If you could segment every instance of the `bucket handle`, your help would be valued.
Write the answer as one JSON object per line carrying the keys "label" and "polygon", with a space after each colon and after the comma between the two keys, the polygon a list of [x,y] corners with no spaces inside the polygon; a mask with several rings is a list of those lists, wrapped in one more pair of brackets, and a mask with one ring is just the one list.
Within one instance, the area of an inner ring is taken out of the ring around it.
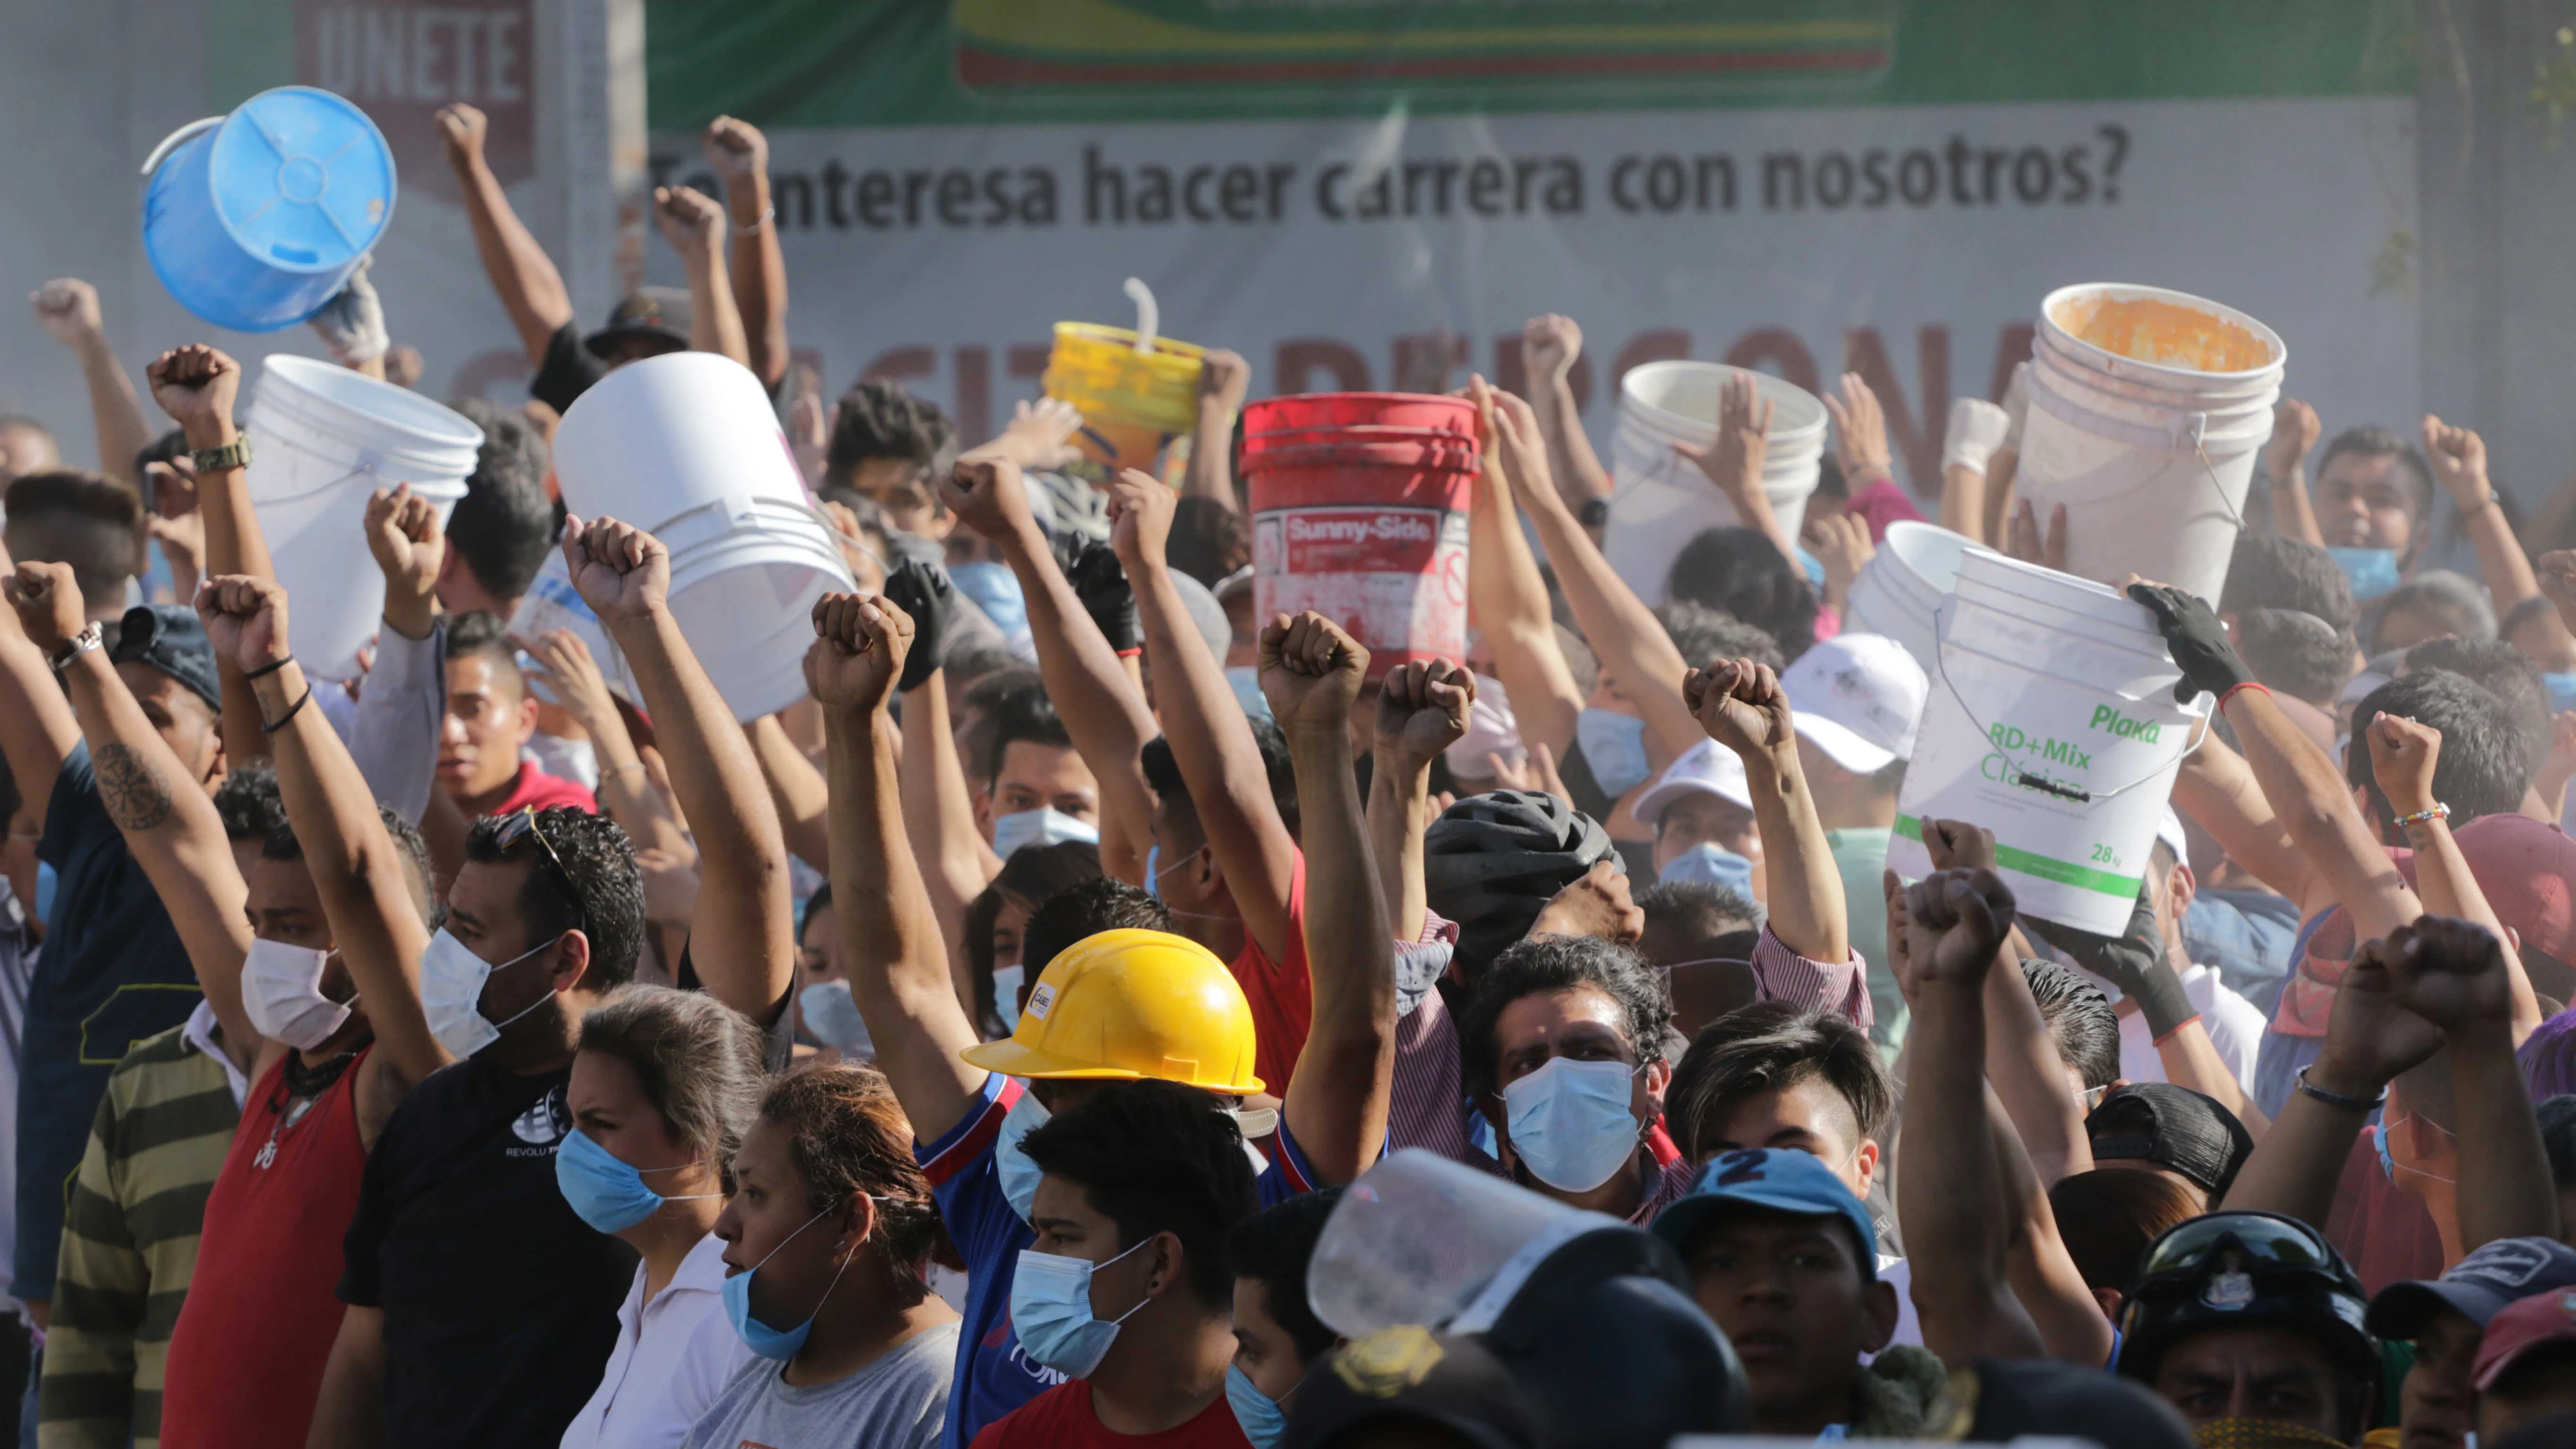
{"label": "bucket handle", "polygon": [[2220,504],[2241,534],[2247,527],[2242,511],[2229,501],[2206,451],[2206,441],[2210,427],[2210,416],[2206,411],[2183,414],[2181,423],[2169,432],[2095,414],[2077,418],[2071,407],[2043,388],[2028,389],[2028,402],[2072,427],[2139,447],[2172,453],[2191,451],[2208,476]]}
{"label": "bucket handle", "polygon": [[[2153,778],[2167,767],[2161,764],[2122,785],[2099,791],[2089,791],[2034,774],[2016,764],[2011,783],[2079,804],[2116,797]],[[1942,647],[1942,624],[1951,599],[1935,607],[1933,614],[1935,664],[1943,684],[1988,744],[1993,743],[1994,731],[1977,714],[1947,674],[1946,654]],[[2174,763],[2190,758],[2207,741],[2215,713],[2199,719],[2200,726]]]}
{"label": "bucket handle", "polygon": [[1159,311],[1157,302],[1149,286],[1139,278],[1130,276],[1123,282],[1123,290],[1136,306],[1138,314],[1134,350],[1141,354],[1152,354],[1159,331]]}
{"label": "bucket handle", "polygon": [[149,179],[172,150],[204,131],[221,125],[229,117],[221,115],[200,119],[182,126],[163,139],[143,161],[140,174]]}

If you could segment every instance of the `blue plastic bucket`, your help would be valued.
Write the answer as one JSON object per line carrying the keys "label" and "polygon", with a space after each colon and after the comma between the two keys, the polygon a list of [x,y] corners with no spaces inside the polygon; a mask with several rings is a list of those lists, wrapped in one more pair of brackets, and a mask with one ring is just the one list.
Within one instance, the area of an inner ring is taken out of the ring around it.
{"label": "blue plastic bucket", "polygon": [[218,326],[246,332],[271,332],[303,322],[337,294],[390,222],[397,193],[395,161],[380,131],[359,107],[325,90],[295,85],[262,92],[226,116],[196,121],[167,137],[143,164],[142,233],[145,252],[166,290],[193,314]]}

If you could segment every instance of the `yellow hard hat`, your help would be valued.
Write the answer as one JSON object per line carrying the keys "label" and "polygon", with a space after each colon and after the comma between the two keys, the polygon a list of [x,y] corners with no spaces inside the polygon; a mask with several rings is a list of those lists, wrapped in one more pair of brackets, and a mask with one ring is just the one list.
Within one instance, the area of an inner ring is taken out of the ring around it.
{"label": "yellow hard hat", "polygon": [[1166,932],[1119,928],[1090,936],[1061,951],[1043,970],[1009,1039],[979,1044],[960,1053],[966,1063],[1022,1078],[1134,1080],[1159,1078],[1232,1095],[1261,1092],[1264,1084],[1254,1073],[1256,1032],[1248,1001],[1225,963],[1196,942]]}

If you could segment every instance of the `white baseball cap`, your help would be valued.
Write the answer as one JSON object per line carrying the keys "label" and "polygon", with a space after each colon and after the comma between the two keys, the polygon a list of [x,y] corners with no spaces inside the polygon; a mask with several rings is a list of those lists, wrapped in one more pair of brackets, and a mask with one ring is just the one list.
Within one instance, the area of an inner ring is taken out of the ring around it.
{"label": "white baseball cap", "polygon": [[1655,825],[1669,806],[1686,795],[1697,793],[1714,794],[1748,810],[1752,808],[1746,772],[1740,757],[1713,739],[1703,739],[1672,761],[1658,779],[1634,802],[1633,813],[1639,821]]}
{"label": "white baseball cap", "polygon": [[1842,767],[1858,774],[1874,774],[1892,762],[1910,758],[1929,688],[1923,668],[1902,645],[1887,637],[1869,634],[1844,634],[1816,644],[1779,676],[1791,704],[1796,730]]}
{"label": "white baseball cap", "polygon": [[2161,811],[2156,839],[2169,847],[2178,863],[2187,865],[2190,861],[2188,842],[2181,819],[2171,805],[2167,804]]}

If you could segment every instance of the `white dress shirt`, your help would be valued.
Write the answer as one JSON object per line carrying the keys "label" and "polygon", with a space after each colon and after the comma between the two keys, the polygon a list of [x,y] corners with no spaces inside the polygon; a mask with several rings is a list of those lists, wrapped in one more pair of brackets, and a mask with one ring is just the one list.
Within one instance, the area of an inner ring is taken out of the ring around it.
{"label": "white dress shirt", "polygon": [[726,1318],[720,1298],[726,1272],[721,1259],[724,1244],[711,1233],[692,1248],[669,1284],[646,1304],[644,1266],[639,1263],[633,1287],[619,1309],[619,1335],[600,1384],[563,1435],[562,1449],[678,1449],[693,1424],[752,1357]]}

